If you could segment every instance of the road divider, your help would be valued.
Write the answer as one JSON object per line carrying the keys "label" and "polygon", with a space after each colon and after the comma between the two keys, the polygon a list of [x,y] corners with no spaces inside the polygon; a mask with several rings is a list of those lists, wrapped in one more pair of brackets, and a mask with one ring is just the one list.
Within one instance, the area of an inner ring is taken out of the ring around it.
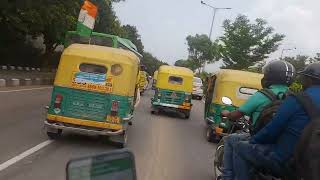
{"label": "road divider", "polygon": [[6,80],[4,79],[0,79],[0,87],[5,87],[6,85]]}
{"label": "road divider", "polygon": [[21,80],[21,85],[24,86],[31,86],[32,84],[32,80],[30,78],[26,78]]}
{"label": "road divider", "polygon": [[53,140],[48,140],[46,141],[45,141],[35,146],[20,154],[12,158],[1,164],[0,165],[0,172],[4,170],[10,166],[29,156],[43,148],[47,146],[53,142]]}
{"label": "road divider", "polygon": [[13,87],[20,86],[20,79],[13,78],[9,80],[8,85]]}

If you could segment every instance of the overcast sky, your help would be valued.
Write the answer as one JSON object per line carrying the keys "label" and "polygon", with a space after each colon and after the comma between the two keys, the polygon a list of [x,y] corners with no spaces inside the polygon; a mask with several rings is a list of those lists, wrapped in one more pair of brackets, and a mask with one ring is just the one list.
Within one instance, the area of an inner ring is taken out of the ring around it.
{"label": "overcast sky", "polygon": [[[160,59],[172,65],[176,60],[187,58],[188,52],[185,38],[189,35],[202,34],[208,34],[210,29],[210,25],[212,18],[212,9],[202,5],[199,0],[125,0],[125,2],[115,4],[115,10],[122,24],[130,24],[136,26],[141,36],[145,49]],[[233,19],[239,14],[245,14],[251,19],[262,18],[266,19],[271,26],[275,28],[275,31],[287,35],[280,48],[292,48],[296,47],[296,51],[286,52],[286,55],[304,54],[313,56],[316,52],[320,52],[320,10],[320,0],[203,0],[207,3],[217,7],[229,7],[233,8],[232,10],[220,11],[217,14],[212,36],[213,39],[218,37],[223,33],[222,22],[226,19]],[[280,50],[271,56],[273,58],[280,57]],[[207,67],[209,71],[215,70],[216,66],[212,65]]]}

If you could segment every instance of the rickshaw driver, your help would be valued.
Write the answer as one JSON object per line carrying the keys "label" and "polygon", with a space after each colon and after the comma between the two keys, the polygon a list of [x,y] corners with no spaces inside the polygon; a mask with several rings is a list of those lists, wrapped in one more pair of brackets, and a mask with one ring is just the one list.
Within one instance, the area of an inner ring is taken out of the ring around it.
{"label": "rickshaw driver", "polygon": [[[271,90],[275,94],[279,94],[288,92],[288,87],[292,82],[293,77],[295,70],[292,64],[285,61],[273,61],[268,64],[264,69],[264,76],[261,82],[262,87]],[[263,108],[267,105],[271,103],[270,99],[260,92],[258,91],[253,95],[237,110],[231,112],[227,111],[222,111],[221,115],[232,121],[234,121],[244,116],[245,115],[251,117],[252,125],[254,126]],[[222,179],[225,180],[230,180],[234,179],[233,160],[234,143],[241,141],[246,140],[250,137],[250,133],[244,133],[238,134],[234,133],[224,137],[224,145],[223,166],[224,164]]]}

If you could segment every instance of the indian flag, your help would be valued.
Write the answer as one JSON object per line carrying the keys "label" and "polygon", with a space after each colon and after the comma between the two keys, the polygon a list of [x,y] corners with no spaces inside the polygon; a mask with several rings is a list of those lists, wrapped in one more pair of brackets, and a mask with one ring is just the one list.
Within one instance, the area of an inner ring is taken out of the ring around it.
{"label": "indian flag", "polygon": [[97,6],[96,6],[92,3],[89,1],[85,0],[80,12],[79,15],[77,26],[77,31],[78,31],[80,35],[86,36],[90,36],[94,27],[95,21],[97,14]]}

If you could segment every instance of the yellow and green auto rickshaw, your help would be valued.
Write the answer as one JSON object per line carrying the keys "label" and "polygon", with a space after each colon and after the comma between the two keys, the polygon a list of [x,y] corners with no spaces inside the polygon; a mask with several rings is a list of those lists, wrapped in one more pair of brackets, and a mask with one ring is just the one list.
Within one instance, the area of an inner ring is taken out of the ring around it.
{"label": "yellow and green auto rickshaw", "polygon": [[141,95],[144,93],[147,88],[148,84],[147,75],[146,71],[140,70],[139,73],[138,77],[139,77],[138,81],[138,85],[140,92]]}
{"label": "yellow and green auto rickshaw", "polygon": [[45,121],[45,125],[48,137],[52,139],[60,137],[63,130],[103,136],[108,136],[110,140],[124,146],[126,142],[126,131],[133,117],[134,103],[139,63],[138,57],[130,51],[107,47],[93,45],[73,44],[65,49],[61,57],[56,76],[52,93],[51,102],[48,108],[47,117]]}
{"label": "yellow and green auto rickshaw", "polygon": [[158,70],[157,79],[155,87],[156,87],[154,96],[151,100],[152,106],[152,113],[157,113],[163,109],[171,109],[180,112],[184,113],[185,118],[189,118],[192,105],[191,102],[191,98],[193,78],[193,72],[189,69],[182,67],[170,66],[166,65],[162,65]]}
{"label": "yellow and green auto rickshaw", "polygon": [[152,88],[155,89],[156,82],[157,80],[158,71],[157,69],[154,73],[153,77]]}
{"label": "yellow and green auto rickshaw", "polygon": [[206,135],[208,141],[218,142],[222,136],[226,135],[230,126],[229,120],[225,120],[221,117],[221,113],[223,110],[227,110],[231,111],[235,110],[246,101],[249,97],[262,88],[261,85],[262,74],[255,73],[243,71],[233,70],[229,70],[225,69],[219,71],[215,74],[207,78],[208,88],[206,92],[205,109],[205,120],[208,126]]}

